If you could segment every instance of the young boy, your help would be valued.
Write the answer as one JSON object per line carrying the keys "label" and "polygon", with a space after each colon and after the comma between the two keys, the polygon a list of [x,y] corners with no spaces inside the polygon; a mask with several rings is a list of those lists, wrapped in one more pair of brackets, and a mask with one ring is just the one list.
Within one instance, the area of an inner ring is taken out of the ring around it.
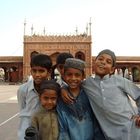
{"label": "young boy", "polygon": [[[101,127],[104,132],[105,135],[108,140],[140,140],[140,115],[139,117],[140,109],[140,88],[138,87],[133,83],[129,80],[120,76],[115,75],[111,74],[114,72],[116,61],[116,57],[114,53],[110,50],[106,49],[106,50],[101,51],[96,58],[95,63],[95,78],[91,77],[88,78],[83,82],[83,86],[86,93],[88,97],[93,111],[100,124]],[[137,107],[135,108],[131,103],[129,96],[134,100],[136,101]],[[64,99],[68,99],[66,95]]]}
{"label": "young boy", "polygon": [[59,100],[57,108],[58,115],[58,119],[60,124],[60,129],[59,140],[105,140],[105,139],[95,118],[93,113],[92,112],[88,99],[84,91],[81,87],[81,83],[84,78],[85,75],[84,74],[85,63],[81,60],[73,58],[67,58],[64,65],[64,79],[68,86],[67,89],[69,93],[75,100],[76,101],[72,104],[67,104],[61,99]]}
{"label": "young boy", "polygon": [[60,53],[57,57],[56,62],[56,67],[59,72],[61,76],[60,79],[57,80],[57,83],[61,84],[59,85],[61,86],[66,83],[64,82],[63,78],[64,74],[64,68],[65,60],[68,58],[73,58],[72,54],[66,52],[62,52],[64,53]]}
{"label": "young boy", "polygon": [[[53,80],[44,80],[41,85],[40,88],[39,97],[41,104],[40,108],[39,108],[38,112],[37,112],[33,115],[32,120],[31,126],[35,128],[37,130],[39,138],[39,140],[58,140],[58,131],[59,131],[58,127],[58,123],[56,109],[57,100],[59,96],[60,92],[60,85]],[[28,137],[27,135],[26,139]]]}
{"label": "young boy", "polygon": [[44,54],[39,54],[33,57],[32,58],[30,63],[31,69],[31,74],[33,78],[33,80],[27,82],[20,86],[20,87],[17,92],[17,96],[20,112],[19,118],[20,116],[20,121],[19,125],[18,134],[19,140],[24,140],[25,133],[25,129],[30,126],[31,122],[31,117],[34,112],[36,112],[40,104],[39,99],[38,92],[40,89],[40,85],[42,81],[49,78],[50,76],[51,69],[52,65],[52,62],[49,56]]}

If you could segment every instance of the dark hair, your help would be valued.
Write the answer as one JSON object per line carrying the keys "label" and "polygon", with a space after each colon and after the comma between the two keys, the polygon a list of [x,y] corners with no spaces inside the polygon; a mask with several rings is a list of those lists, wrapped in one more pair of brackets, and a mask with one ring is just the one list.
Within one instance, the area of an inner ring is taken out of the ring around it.
{"label": "dark hair", "polygon": [[48,55],[44,54],[39,54],[35,55],[35,56],[31,58],[30,66],[33,67],[34,66],[38,66],[46,68],[48,70],[50,70],[52,66],[52,61],[50,57]]}
{"label": "dark hair", "polygon": [[31,52],[30,57],[31,58],[40,53],[36,51],[32,51],[34,52]]}
{"label": "dark hair", "polygon": [[60,53],[57,57],[56,61],[56,65],[60,64],[64,64],[66,59],[69,58],[73,58],[72,54],[64,52],[65,53]]}
{"label": "dark hair", "polygon": [[48,89],[55,90],[59,97],[60,93],[60,85],[58,83],[57,84],[55,80],[45,80],[43,81],[42,82],[40,88],[39,94],[41,94],[39,95],[43,94],[46,89]]}

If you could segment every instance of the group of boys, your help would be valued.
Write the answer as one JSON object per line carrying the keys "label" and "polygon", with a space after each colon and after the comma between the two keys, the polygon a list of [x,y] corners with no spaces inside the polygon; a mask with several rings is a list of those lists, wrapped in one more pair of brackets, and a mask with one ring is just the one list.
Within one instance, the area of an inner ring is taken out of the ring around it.
{"label": "group of boys", "polygon": [[[58,82],[62,88],[61,91],[61,97],[59,98],[58,84],[51,80],[47,80],[45,79],[50,78],[52,65],[51,59],[47,55],[43,54],[39,54],[32,58],[30,63],[31,69],[31,73],[33,78],[34,79],[20,86],[17,94],[20,111],[20,120],[19,131],[18,135],[20,140],[24,140],[25,135],[25,131],[30,125],[34,126],[39,133],[39,138],[42,140],[111,140],[140,140],[140,115],[139,117],[140,109],[140,88],[130,81],[122,77],[114,75],[115,66],[116,62],[116,58],[115,53],[107,49],[100,52],[97,56],[95,60],[95,77],[89,77],[85,79],[85,62],[81,60],[77,59],[72,56],[65,57],[65,58],[62,64],[57,63],[57,67],[60,72],[61,70],[62,81]],[[134,108],[128,96],[135,100],[138,108]],[[36,116],[42,107],[44,108],[42,113]],[[63,56],[62,58],[56,60],[63,60]]]}

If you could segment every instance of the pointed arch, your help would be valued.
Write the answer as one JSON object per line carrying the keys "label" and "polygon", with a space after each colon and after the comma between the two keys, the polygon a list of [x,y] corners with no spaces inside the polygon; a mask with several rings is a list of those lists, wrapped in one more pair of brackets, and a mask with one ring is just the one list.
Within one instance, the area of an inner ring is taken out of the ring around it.
{"label": "pointed arch", "polygon": [[76,58],[80,59],[84,61],[85,61],[85,54],[83,52],[79,51],[77,53],[76,51],[75,58]]}

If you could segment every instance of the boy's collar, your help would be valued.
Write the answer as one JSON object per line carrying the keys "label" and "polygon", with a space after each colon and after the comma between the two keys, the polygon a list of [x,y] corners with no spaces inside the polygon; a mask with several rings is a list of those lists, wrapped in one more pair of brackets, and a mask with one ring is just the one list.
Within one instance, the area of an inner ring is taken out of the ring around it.
{"label": "boy's collar", "polygon": [[33,79],[29,81],[28,82],[28,91],[32,91],[32,90],[36,91],[34,85],[34,80]]}
{"label": "boy's collar", "polygon": [[110,76],[108,73],[107,75],[105,75],[102,79],[99,75],[95,75],[95,79],[105,80],[111,77]]}

